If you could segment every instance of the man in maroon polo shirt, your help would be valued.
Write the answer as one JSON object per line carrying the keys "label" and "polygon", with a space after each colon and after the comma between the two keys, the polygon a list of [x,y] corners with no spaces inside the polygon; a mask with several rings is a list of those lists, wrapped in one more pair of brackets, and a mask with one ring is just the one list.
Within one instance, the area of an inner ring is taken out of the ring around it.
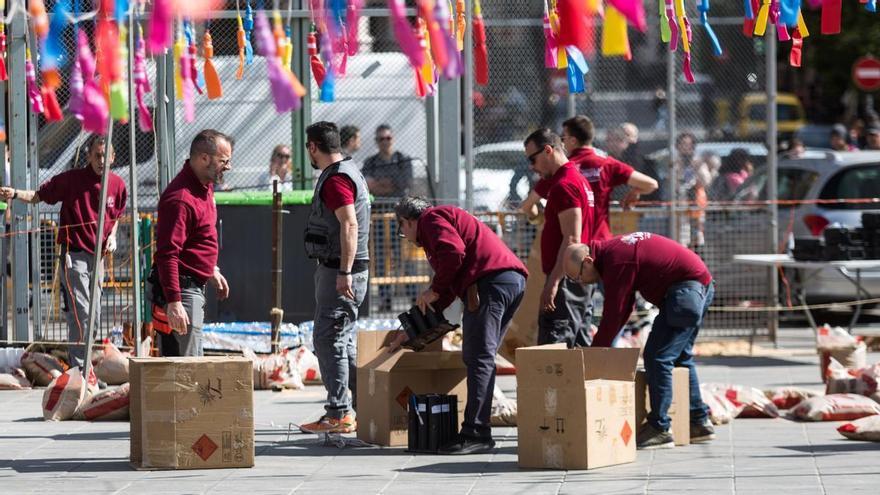
{"label": "man in maroon polo shirt", "polygon": [[214,197],[214,185],[222,183],[224,173],[230,169],[234,140],[217,130],[202,130],[192,141],[189,158],[161,196],[158,211],[155,264],[164,301],[152,301],[164,308],[170,333],[158,333],[162,356],[203,356],[202,341],[206,283],[210,281],[217,290],[218,298],[225,299],[229,294],[229,286],[216,264],[218,258],[217,215]]}
{"label": "man in maroon polo shirt", "polygon": [[[88,164],[84,167],[63,172],[41,185],[37,191],[14,190],[8,187],[0,187],[0,199],[16,199],[33,204],[43,202],[51,205],[61,202],[60,220],[57,241],[61,246],[62,287],[64,296],[69,342],[81,344],[69,346],[71,361],[78,361],[80,365],[85,358],[84,331],[88,328],[90,315],[90,281],[94,272],[94,256],[96,247],[97,223],[99,214],[104,156],[106,148],[104,136],[91,135],[84,147],[88,154]],[[128,194],[123,179],[114,173],[109,171],[103,246],[104,251],[113,252],[116,248],[117,221],[124,213]],[[108,164],[113,165],[115,156],[111,144]],[[96,273],[100,281],[103,277],[103,270],[100,266]],[[100,320],[100,305],[95,319]]]}
{"label": "man in maroon polo shirt", "polygon": [[708,421],[708,411],[701,398],[699,383],[693,358],[693,346],[703,320],[714,295],[712,276],[699,256],[685,247],[663,236],[646,232],[636,232],[608,240],[570,246],[564,255],[566,276],[580,283],[592,284],[601,280],[605,287],[605,299],[601,323],[593,341],[592,346],[610,347],[620,330],[631,314],[637,291],[649,302],[660,308],[644,349],[644,359],[651,406],[646,425],[636,434],[639,448],[668,448],[674,445],[669,429],[668,410],[672,400],[672,369],[677,366],[689,368],[691,443],[705,442],[714,438],[714,431]]}
{"label": "man in maroon polo shirt", "polygon": [[[489,452],[494,446],[491,434],[490,418],[495,378],[495,357],[508,326],[522,299],[528,273],[524,265],[492,230],[464,210],[451,206],[432,207],[425,199],[408,197],[401,200],[395,207],[401,234],[414,244],[423,247],[434,273],[431,286],[418,296],[417,303],[424,313],[429,305],[441,313],[458,296],[465,306],[462,323],[463,329],[463,360],[467,367],[467,402],[460,437],[457,441],[442,447],[441,452],[449,454],[469,454]],[[392,350],[407,340],[406,332],[400,332]]]}
{"label": "man in maroon polo shirt", "polygon": [[545,223],[541,238],[541,251],[542,271],[547,275],[541,297],[541,309],[538,322],[538,344],[566,343],[569,348],[589,346],[592,289],[565,279],[563,275],[562,254],[570,244],[589,242],[592,238],[594,214],[594,197],[589,185],[573,163],[565,156],[561,138],[548,129],[539,129],[528,136],[524,142],[525,152],[533,170],[547,181],[547,203],[545,207]]}
{"label": "man in maroon polo shirt", "polygon": [[[658,188],[656,180],[633,169],[633,167],[614,158],[600,154],[593,148],[594,128],[592,121],[586,116],[578,115],[563,122],[562,138],[569,160],[575,163],[589,183],[595,199],[593,240],[604,240],[612,237],[609,221],[609,210],[612,193],[617,186],[628,185],[630,188],[622,202],[623,209],[630,209],[640,198],[641,194],[650,194]],[[550,183],[546,180],[540,180],[522,207],[527,214],[531,214],[538,200],[546,197]]]}

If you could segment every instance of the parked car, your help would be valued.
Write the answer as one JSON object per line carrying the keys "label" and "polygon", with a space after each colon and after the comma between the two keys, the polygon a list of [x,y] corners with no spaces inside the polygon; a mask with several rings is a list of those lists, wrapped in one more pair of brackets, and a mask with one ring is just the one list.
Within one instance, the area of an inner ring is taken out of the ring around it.
{"label": "parked car", "polygon": [[[767,126],[766,121],[767,99],[766,94],[762,92],[744,94],[739,105],[739,119],[737,125],[737,137],[741,139],[756,137],[763,138],[766,133]],[[802,104],[796,95],[788,93],[778,93],[777,98],[777,124],[778,134],[782,136],[790,136],[806,124],[805,114]]]}
{"label": "parked car", "polygon": [[[807,237],[820,238],[825,228],[829,226],[839,226],[857,228],[861,226],[861,214],[867,211],[880,213],[880,203],[819,203],[812,200],[841,200],[871,198],[880,198],[880,152],[850,152],[808,151],[803,158],[779,161],[777,174],[779,200],[793,200],[806,202],[792,205],[781,203],[778,208],[778,221],[781,241],[785,242],[790,237]],[[808,298],[812,302],[852,300],[855,296],[854,286],[845,280],[834,269],[825,269],[807,280],[803,271],[797,271],[794,282],[809,283]],[[734,201],[755,195],[760,201],[767,198],[767,168],[762,168],[746,181],[735,194]],[[737,222],[736,230],[742,233],[757,229],[766,232],[766,215],[743,213],[741,222]],[[863,285],[871,294],[880,294],[880,270],[863,270],[861,274]],[[856,273],[847,273],[854,277]]]}

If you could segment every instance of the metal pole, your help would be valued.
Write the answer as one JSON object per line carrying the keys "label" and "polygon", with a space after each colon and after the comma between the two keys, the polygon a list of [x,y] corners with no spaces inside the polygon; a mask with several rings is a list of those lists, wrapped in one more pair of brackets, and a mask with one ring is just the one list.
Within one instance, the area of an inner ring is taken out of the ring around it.
{"label": "metal pole", "polygon": [[95,340],[96,322],[99,318],[100,304],[100,285],[101,281],[99,276],[102,272],[104,224],[106,216],[106,200],[110,165],[109,161],[110,153],[106,152],[112,140],[114,122],[112,117],[109,122],[104,155],[98,221],[96,237],[93,270],[91,274],[90,305],[88,323],[88,333],[86,337],[86,347],[83,377],[87,383],[90,375],[92,348]]}
{"label": "metal pole", "polygon": [[569,93],[567,97],[566,104],[566,114],[568,119],[575,116],[577,111],[576,106],[577,108],[576,101],[576,95]]}
{"label": "metal pole", "polygon": [[271,330],[271,350],[273,354],[279,352],[279,341],[280,327],[283,320],[282,297],[282,276],[283,252],[282,245],[283,241],[282,230],[283,226],[282,207],[282,194],[278,191],[279,182],[276,178],[273,182],[273,204],[272,215],[273,219],[272,236],[272,292],[274,296],[274,303],[270,312]]}
{"label": "metal pole", "polygon": [[[474,112],[473,97],[474,75],[473,32],[472,22],[467,22],[464,37],[464,86],[463,90],[464,124],[463,130],[464,134],[465,180],[465,204],[468,211],[473,211],[473,181],[474,155],[473,151],[474,143]],[[470,21],[473,17],[473,0],[465,0],[465,16]]]}
{"label": "metal pole", "polygon": [[167,109],[165,102],[167,97],[166,93],[167,65],[166,63],[167,53],[161,55],[156,58],[156,86],[158,91],[156,102],[157,117],[156,121],[158,145],[157,150],[158,184],[158,191],[159,195],[166,188],[169,181],[167,164],[168,158],[168,154],[167,149],[168,143],[166,135]]}
{"label": "metal pole", "polygon": [[667,97],[666,101],[668,118],[669,131],[668,142],[670,162],[670,170],[668,182],[669,195],[670,207],[669,205],[670,217],[670,238],[680,242],[680,234],[679,221],[676,204],[678,194],[679,172],[676,160],[675,141],[677,131],[676,86],[676,52],[667,51]]}
{"label": "metal pole", "polygon": [[[131,272],[133,304],[132,333],[133,332],[135,356],[140,356],[141,328],[141,310],[142,312],[139,236],[138,185],[136,141],[136,132],[135,128],[137,120],[135,104],[134,71],[135,33],[136,23],[131,11],[128,18],[128,83],[129,105],[129,139],[130,161],[129,179],[130,187],[131,221]],[[132,3],[132,9],[136,8]]]}
{"label": "metal pole", "polygon": [[[27,121],[28,105],[25,74],[26,24],[25,15],[15,15],[9,25],[9,40],[7,57],[9,80],[9,118],[7,123],[11,170],[12,175],[11,186],[17,189],[26,189],[27,175]],[[28,256],[27,235],[15,235],[12,239],[13,299],[13,326],[14,340],[21,342],[30,341],[28,290]],[[27,205],[19,201],[13,201],[11,205],[11,229],[13,233],[27,230]]]}
{"label": "metal pole", "polygon": [[[776,253],[779,248],[778,213],[778,206],[776,202],[778,196],[777,185],[777,165],[778,161],[777,136],[777,41],[774,33],[770,32],[765,38],[766,44],[766,59],[767,125],[766,144],[768,152],[767,157],[767,197],[769,204],[770,239],[771,253]],[[775,307],[779,301],[777,267],[771,267],[769,275],[771,305]],[[778,325],[778,313],[771,311],[768,326],[768,330],[774,345],[778,345],[777,333]]]}
{"label": "metal pole", "polygon": [[[41,297],[42,293],[40,276],[42,261],[40,250],[41,245],[40,238],[41,234],[39,229],[41,225],[40,218],[39,204],[29,204],[31,223],[30,221],[31,231],[28,236],[30,243],[30,263],[28,264],[30,271],[31,295],[31,306],[33,335],[45,338],[41,331],[42,327]],[[28,112],[27,116],[28,126],[28,163],[30,175],[30,189],[36,190],[39,185],[38,140],[37,122],[38,116]]]}

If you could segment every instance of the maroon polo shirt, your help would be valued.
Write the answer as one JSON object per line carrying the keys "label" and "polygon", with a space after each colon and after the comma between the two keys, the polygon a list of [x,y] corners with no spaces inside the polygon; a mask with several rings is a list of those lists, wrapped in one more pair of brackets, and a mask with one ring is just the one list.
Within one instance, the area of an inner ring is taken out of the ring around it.
{"label": "maroon polo shirt", "polygon": [[214,198],[213,184],[204,184],[199,181],[187,160],[182,169],[162,194],[158,207],[157,234],[155,260],[160,280],[167,302],[176,302],[181,300],[179,278],[182,275],[192,276],[203,284],[212,276],[218,259],[217,213]]}
{"label": "maroon polo shirt", "polygon": [[[609,220],[609,210],[612,191],[616,187],[627,183],[634,170],[632,167],[611,157],[599,156],[592,147],[583,147],[575,150],[569,157],[571,161],[578,165],[580,172],[589,183],[595,199],[593,240],[606,240],[612,237]],[[545,179],[541,179],[535,186],[535,192],[545,199],[550,183]]]}
{"label": "maroon polo shirt", "polygon": [[582,229],[580,242],[587,243],[592,239],[594,216],[594,203],[593,194],[587,181],[578,171],[573,162],[566,162],[553,176],[546,180],[546,196],[547,202],[544,213],[545,221],[541,239],[541,251],[542,271],[549,275],[557,261],[558,252],[563,241],[563,237],[559,220],[559,213],[572,208],[580,208]]}
{"label": "maroon polo shirt", "polygon": [[435,306],[437,310],[447,307],[457,296],[465,300],[467,288],[485,276],[502,271],[514,270],[528,277],[528,271],[522,262],[489,227],[461,208],[450,206],[439,206],[426,209],[419,218],[417,225],[417,241],[424,249],[434,274],[431,288],[441,296]]}
{"label": "maroon polo shirt", "polygon": [[[95,249],[101,192],[101,176],[95,173],[91,166],[67,171],[55,176],[40,186],[37,193],[41,201],[50,204],[62,203],[60,214],[60,227],[57,239],[58,244],[65,245],[71,249],[84,251],[94,254]],[[124,214],[127,198],[127,193],[124,181],[116,173],[109,172],[105,219],[102,246],[104,246],[116,221]]]}
{"label": "maroon polo shirt", "polygon": [[629,318],[633,307],[635,291],[639,291],[646,300],[656,306],[661,308],[668,289],[676,283],[692,280],[708,285],[712,278],[705,264],[698,255],[675,241],[653,233],[637,232],[603,241],[594,242],[590,246],[594,264],[604,284],[605,295],[602,320],[592,345],[599,347],[610,347],[614,339]]}
{"label": "maroon polo shirt", "polygon": [[344,174],[336,174],[325,181],[322,187],[320,194],[321,199],[328,210],[335,212],[338,208],[355,204],[356,188],[354,183],[351,178]]}

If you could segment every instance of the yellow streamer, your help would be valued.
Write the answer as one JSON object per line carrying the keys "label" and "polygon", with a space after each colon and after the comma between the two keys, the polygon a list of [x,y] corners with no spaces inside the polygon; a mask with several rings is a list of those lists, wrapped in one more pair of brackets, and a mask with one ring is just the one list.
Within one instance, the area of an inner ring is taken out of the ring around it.
{"label": "yellow streamer", "polygon": [[759,11],[756,21],[755,25],[754,34],[758,36],[764,36],[767,26],[769,16],[769,12],[771,4],[771,0],[762,0],[762,4]]}
{"label": "yellow streamer", "polygon": [[608,5],[605,10],[604,24],[602,29],[601,52],[603,56],[626,56],[630,51],[625,18],[618,10],[610,5]]}
{"label": "yellow streamer", "polygon": [[185,48],[185,44],[183,34],[179,33],[176,41],[173,47],[174,70],[176,99],[181,100],[183,99],[183,84],[180,61],[181,61],[181,57]]}
{"label": "yellow streamer", "polygon": [[687,26],[685,20],[686,12],[684,2],[684,0],[675,0],[676,14],[684,53],[690,53],[690,41],[687,34]]}
{"label": "yellow streamer", "polygon": [[803,39],[809,36],[809,32],[803,16],[802,12],[798,12],[797,28]]}

